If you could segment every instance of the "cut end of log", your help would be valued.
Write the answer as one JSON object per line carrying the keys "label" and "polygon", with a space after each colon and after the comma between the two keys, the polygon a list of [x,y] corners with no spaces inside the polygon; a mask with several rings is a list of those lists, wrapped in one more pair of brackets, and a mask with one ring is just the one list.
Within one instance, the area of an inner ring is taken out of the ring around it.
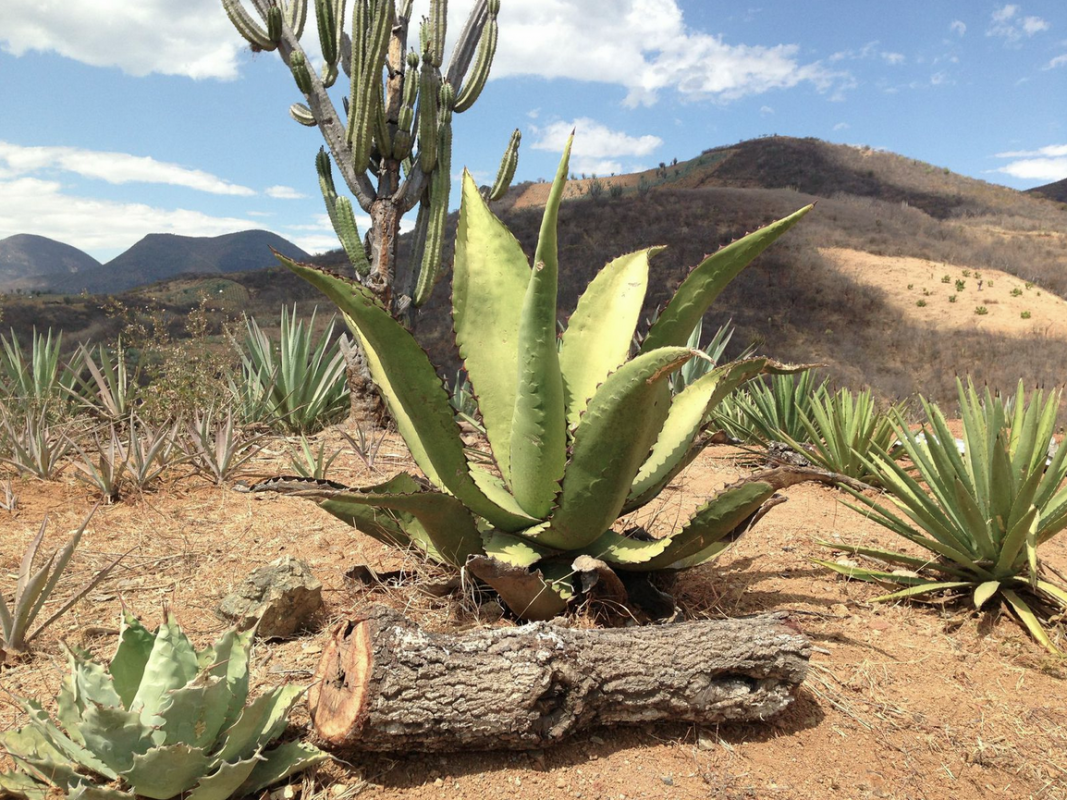
{"label": "cut end of log", "polygon": [[315,729],[324,740],[339,746],[354,737],[358,737],[365,719],[368,696],[367,687],[373,664],[371,620],[345,621],[335,629],[319,663],[308,698]]}

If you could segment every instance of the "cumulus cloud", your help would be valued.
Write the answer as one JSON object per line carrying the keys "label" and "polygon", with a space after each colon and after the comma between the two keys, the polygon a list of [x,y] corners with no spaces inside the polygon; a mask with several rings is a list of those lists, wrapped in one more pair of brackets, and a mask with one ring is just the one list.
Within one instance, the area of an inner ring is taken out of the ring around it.
{"label": "cumulus cloud", "polygon": [[572,151],[572,167],[576,172],[599,174],[621,173],[625,169],[619,157],[644,157],[650,155],[663,144],[663,140],[654,135],[632,136],[620,131],[615,131],[600,123],[588,118],[580,118],[570,121],[557,121],[542,127],[534,127],[533,131],[538,138],[530,147],[534,149],[561,152],[572,130],[576,133]]}
{"label": "cumulus cloud", "polygon": [[232,183],[206,172],[146,157],[124,153],[89,150],[75,147],[25,146],[0,141],[0,177],[12,177],[34,173],[58,171],[69,172],[114,184],[139,183],[165,184],[184,187],[219,195],[251,196],[255,194],[255,190]]}
{"label": "cumulus cloud", "polygon": [[232,79],[237,76],[238,54],[245,45],[216,0],[186,0],[179,4],[166,0],[99,0],[57,3],[34,0],[4,0],[0,28],[0,47],[18,57],[30,51],[53,52],[94,66],[118,68],[131,75],[142,76],[152,73],[202,78]]}
{"label": "cumulus cloud", "polygon": [[950,32],[954,33],[960,37],[965,35],[967,28],[966,24],[960,20],[954,20],[950,23],[949,28]]}
{"label": "cumulus cloud", "polygon": [[280,185],[275,185],[264,190],[266,195],[272,198],[279,199],[293,200],[306,198],[308,196],[291,187]]}
{"label": "cumulus cloud", "polygon": [[1042,18],[1035,16],[1021,16],[1020,6],[1013,4],[1007,4],[997,9],[992,13],[990,25],[985,36],[1003,38],[1007,44],[1017,44],[1025,37],[1031,37],[1050,28],[1050,24]]}
{"label": "cumulus cloud", "polygon": [[1021,179],[1048,182],[1052,182],[1067,178],[1067,143],[1047,146],[1033,150],[1008,151],[996,154],[995,158],[1012,159],[1007,164],[994,170]]}
{"label": "cumulus cloud", "polygon": [[[625,87],[628,105],[653,104],[661,92],[674,90],[685,98],[727,100],[805,84],[829,92],[845,77],[816,62],[803,64],[795,44],[748,45],[727,43],[720,37],[687,27],[677,0],[511,0],[501,12],[499,45],[492,76],[526,75],[594,81]],[[43,3],[38,0],[5,0],[0,15],[0,47],[17,56],[30,51],[54,52],[94,66],[117,67],[136,77],[154,73],[229,80],[237,77],[241,51],[246,47],[215,0],[190,0],[177,4],[169,0],[95,0],[91,2]],[[449,5],[450,39],[454,40],[475,0],[457,0]],[[314,61],[319,55],[313,24],[302,40]],[[428,0],[417,0],[412,19],[419,20]]]}
{"label": "cumulus cloud", "polygon": [[263,227],[251,219],[231,217],[215,217],[196,211],[184,209],[165,209],[139,203],[127,203],[76,196],[66,193],[59,182],[31,177],[23,177],[0,182],[0,238],[20,233],[30,233],[57,239],[92,253],[97,253],[107,257],[129,247],[149,232],[166,233],[194,236],[212,236]]}
{"label": "cumulus cloud", "polygon": [[[499,45],[491,76],[527,75],[592,81],[622,86],[627,92],[625,103],[631,106],[653,104],[664,91],[677,91],[684,99],[725,101],[805,84],[824,92],[833,89],[843,76],[819,63],[802,63],[796,44],[753,45],[727,43],[723,39],[688,27],[676,0],[511,0],[501,9]],[[449,30],[458,30],[474,0],[457,0],[450,4]]]}

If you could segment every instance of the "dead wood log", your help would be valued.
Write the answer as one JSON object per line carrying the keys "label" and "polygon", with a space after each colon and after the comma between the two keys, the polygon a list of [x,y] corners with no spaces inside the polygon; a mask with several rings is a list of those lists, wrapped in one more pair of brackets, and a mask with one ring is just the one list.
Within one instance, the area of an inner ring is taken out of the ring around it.
{"label": "dead wood log", "polygon": [[806,674],[812,646],[780,613],[750,618],[611,629],[575,629],[542,622],[514,628],[479,629],[454,635],[427,633],[391,609],[374,606],[360,617],[340,624],[326,647],[308,698],[317,735],[334,748],[376,751],[438,751],[542,748],[593,725],[639,724],[662,721],[706,724],[763,720],[788,707]]}

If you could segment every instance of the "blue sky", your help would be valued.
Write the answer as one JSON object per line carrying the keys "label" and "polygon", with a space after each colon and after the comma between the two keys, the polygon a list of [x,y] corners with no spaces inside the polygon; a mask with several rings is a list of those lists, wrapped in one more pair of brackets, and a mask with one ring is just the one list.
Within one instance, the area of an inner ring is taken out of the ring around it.
{"label": "blue sky", "polygon": [[[1060,0],[1027,0],[1014,4],[973,0],[899,0],[894,3],[769,0],[749,6],[705,0],[502,0],[499,43],[493,78],[476,106],[456,120],[453,165],[489,182],[511,130],[518,126],[524,137],[516,181],[552,177],[565,134],[577,126],[574,172],[626,172],[696,155],[703,149],[771,133],[883,148],[981,179],[1023,189],[1067,177],[1067,4]],[[256,227],[272,230],[313,252],[337,246],[324,214],[313,163],[320,135],[288,118],[287,107],[302,98],[276,54],[248,52],[216,0],[67,0],[2,0],[0,18],[0,237],[29,232],[65,241],[107,261],[150,232],[213,235]],[[451,0],[450,31],[457,31],[474,0]],[[312,25],[303,38],[309,52],[318,50]]]}

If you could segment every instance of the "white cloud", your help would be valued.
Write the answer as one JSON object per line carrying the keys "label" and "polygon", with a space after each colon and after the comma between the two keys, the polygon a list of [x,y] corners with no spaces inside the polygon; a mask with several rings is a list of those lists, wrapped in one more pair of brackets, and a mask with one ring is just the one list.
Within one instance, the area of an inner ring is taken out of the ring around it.
{"label": "white cloud", "polygon": [[996,158],[1013,159],[1009,163],[994,170],[1020,179],[1052,182],[1067,178],[1067,143],[1047,146],[1033,150],[1009,151],[996,154]]}
{"label": "white cloud", "polygon": [[1042,18],[1035,16],[1020,17],[1020,6],[1013,4],[1008,4],[994,11],[991,16],[991,23],[986,32],[986,36],[1003,38],[1007,44],[1018,44],[1024,37],[1031,37],[1038,33],[1050,29],[1050,24]]}
{"label": "white cloud", "polygon": [[882,52],[880,55],[887,63],[894,66],[901,64],[906,60],[904,54],[893,52]]}
{"label": "white cloud", "polygon": [[833,128],[834,131],[846,130],[850,128],[850,124],[843,122],[839,122],[834,125]]}
{"label": "white cloud", "polygon": [[[719,37],[687,27],[677,0],[508,0],[500,14],[500,40],[492,76],[533,75],[548,78],[570,78],[618,85],[626,89],[628,105],[652,104],[661,92],[672,89],[689,99],[733,100],[741,97],[808,84],[825,93],[848,77],[816,63],[801,63],[797,44],[756,45],[728,44]],[[3,0],[0,16],[0,47],[18,57],[30,51],[54,52],[94,66],[116,67],[136,77],[154,73],[229,80],[237,77],[241,51],[247,48],[216,0],[136,0],[93,0],[89,2],[42,2],[38,0]],[[453,41],[474,1],[457,0],[449,6],[449,30]],[[312,23],[302,39],[314,63],[318,58],[318,44]],[[428,0],[418,0],[412,20],[418,20]]]}
{"label": "white cloud", "polygon": [[186,168],[176,164],[158,161],[150,157],[115,152],[97,151],[71,147],[34,146],[28,147],[0,141],[0,178],[54,171],[68,172],[113,184],[146,183],[174,185],[220,195],[250,196],[256,193],[250,188],[231,183],[204,171]]}
{"label": "white cloud", "polygon": [[775,113],[775,108],[765,105],[760,108],[760,114],[765,116],[774,115]]}
{"label": "white cloud", "polygon": [[187,76],[196,79],[233,79],[237,76],[238,53],[246,46],[224,13],[218,0],[185,0],[178,5],[171,0],[93,0],[89,2],[42,2],[38,0],[4,0],[0,16],[0,47],[17,56],[33,51],[52,52],[95,66],[116,67],[131,75],[142,76],[152,73]]}
{"label": "white cloud", "polygon": [[[795,44],[760,45],[728,44],[718,37],[687,27],[677,0],[509,0],[500,11],[500,36],[492,76],[533,75],[548,78],[566,78],[614,84],[627,89],[626,105],[653,104],[662,92],[674,90],[689,100],[713,99],[723,101],[806,84],[828,92],[842,76],[817,63],[802,64]],[[457,0],[449,5],[450,31],[459,29],[474,0]]]}
{"label": "white cloud", "polygon": [[1050,62],[1043,68],[1047,70],[1063,66],[1067,66],[1067,54],[1064,54],[1051,59]]}
{"label": "white cloud", "polygon": [[533,131],[539,138],[530,147],[557,153],[562,151],[571,132],[576,131],[572,151],[572,168],[575,172],[601,175],[624,172],[624,167],[619,157],[644,157],[650,155],[663,144],[663,140],[654,135],[632,136],[620,131],[614,131],[590,118],[579,118],[572,121],[557,121],[543,127],[534,127]]}
{"label": "white cloud", "polygon": [[960,20],[954,20],[950,23],[949,28],[950,32],[954,33],[961,37],[965,35],[967,28],[966,24]]}
{"label": "white cloud", "polygon": [[213,217],[200,212],[184,209],[164,209],[138,203],[127,203],[76,196],[65,193],[60,183],[31,177],[23,177],[9,181],[0,181],[0,238],[20,233],[30,233],[56,239],[93,253],[115,254],[129,247],[148,233],[169,233],[193,236],[211,236],[263,227],[251,219],[228,217]]}
{"label": "white cloud", "polygon": [[291,187],[280,185],[276,185],[266,188],[265,194],[270,197],[276,199],[284,199],[288,200],[303,199],[308,196]]}

